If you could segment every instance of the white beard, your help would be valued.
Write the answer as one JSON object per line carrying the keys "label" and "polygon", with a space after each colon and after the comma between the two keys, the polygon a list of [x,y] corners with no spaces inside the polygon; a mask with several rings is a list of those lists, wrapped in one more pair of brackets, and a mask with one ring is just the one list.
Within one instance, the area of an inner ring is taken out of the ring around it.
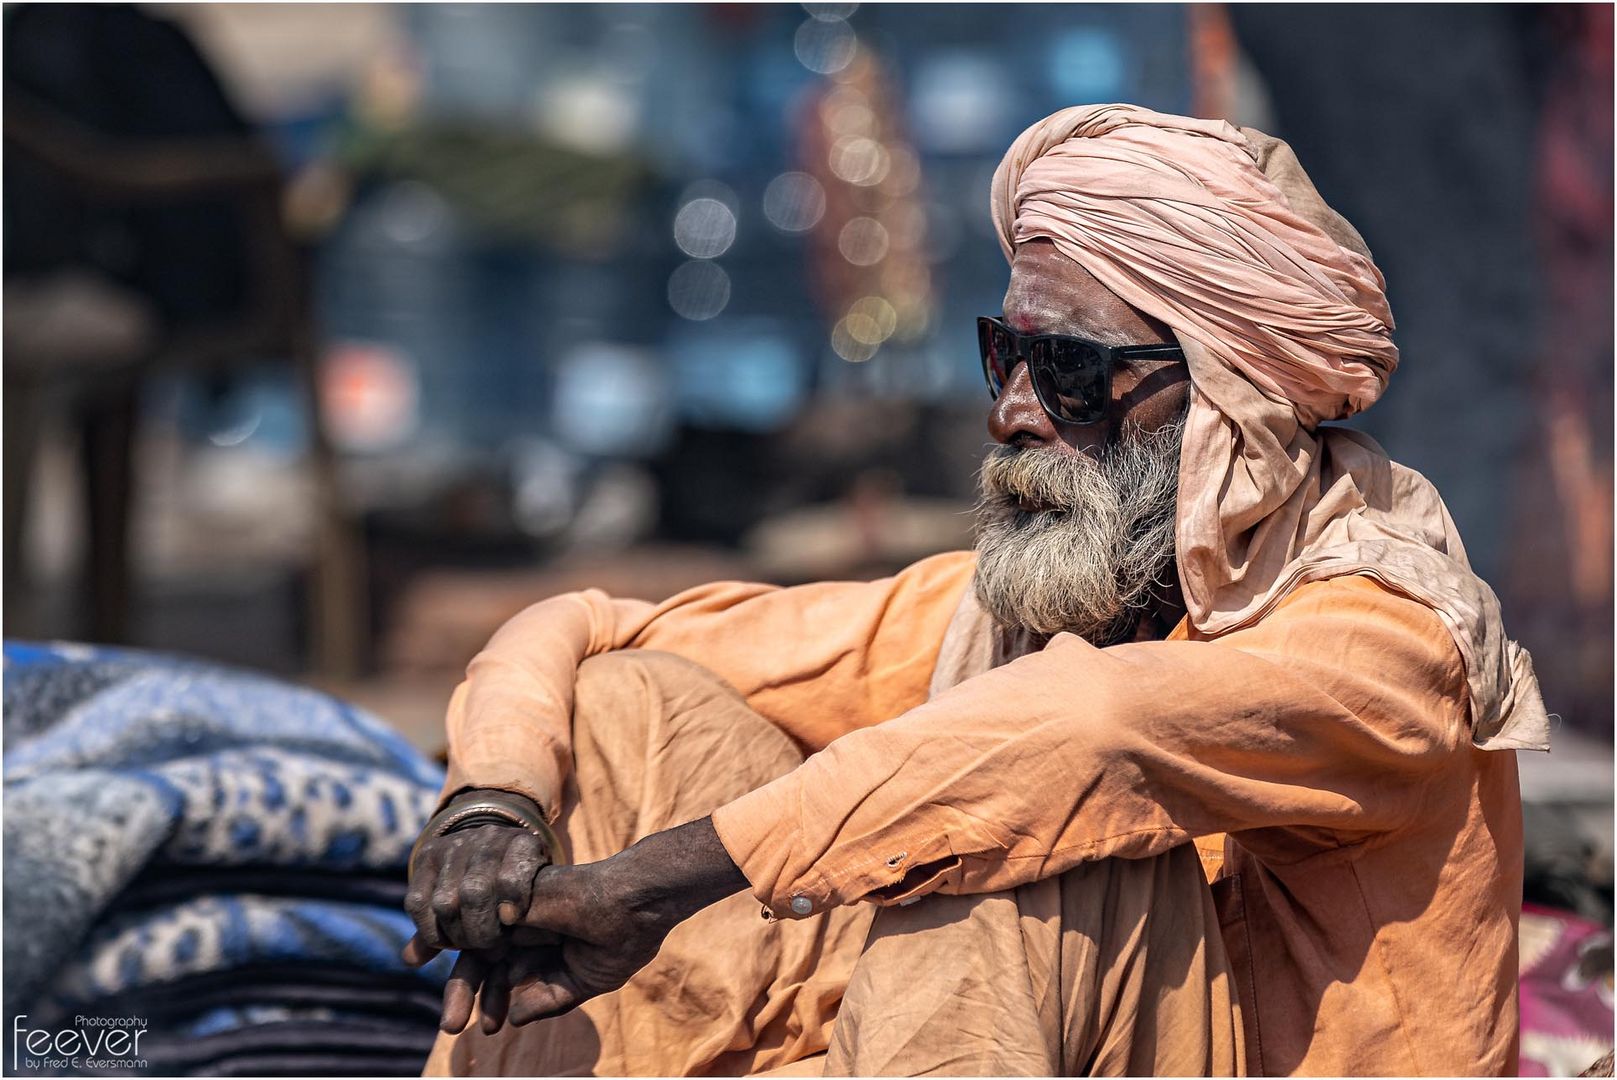
{"label": "white beard", "polygon": [[[1129,638],[1174,557],[1177,483],[1183,420],[1148,436],[1130,427],[1098,459],[1046,449],[1019,450],[1008,446],[995,447],[981,466],[974,587],[979,602],[1001,627],[1047,636],[1069,631],[1101,647]],[[1020,508],[1022,501],[1049,509],[1032,512]]]}

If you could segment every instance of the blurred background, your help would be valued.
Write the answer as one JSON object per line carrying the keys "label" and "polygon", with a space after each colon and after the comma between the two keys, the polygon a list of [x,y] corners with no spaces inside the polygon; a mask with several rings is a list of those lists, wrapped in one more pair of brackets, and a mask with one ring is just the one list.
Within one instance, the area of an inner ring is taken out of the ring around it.
{"label": "blurred background", "polygon": [[1322,194],[1360,228],[1387,277],[1404,360],[1384,401],[1356,422],[1441,489],[1478,569],[1500,592],[1509,629],[1532,650],[1557,730],[1557,754],[1523,758],[1524,791],[1551,833],[1597,836],[1569,873],[1597,890],[1573,904],[1609,924],[1613,619],[1612,9],[1608,6],[1050,5],[7,5],[4,11],[4,634],[129,644],[241,665],[330,690],[378,713],[430,755],[442,747],[442,710],[465,663],[502,621],[537,599],[583,585],[654,600],[715,577],[794,581],[882,575],[924,555],[968,544],[974,467],[988,438],[972,317],[998,311],[1007,273],[986,213],[989,177],[1008,143],[1029,122],[1072,103],[1122,101],[1256,126],[1291,141]]}

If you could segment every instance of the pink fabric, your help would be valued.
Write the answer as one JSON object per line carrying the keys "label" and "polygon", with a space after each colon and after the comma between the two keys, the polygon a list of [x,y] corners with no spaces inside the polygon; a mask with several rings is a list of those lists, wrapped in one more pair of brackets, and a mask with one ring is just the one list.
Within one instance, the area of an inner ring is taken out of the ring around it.
{"label": "pink fabric", "polygon": [[1466,664],[1474,744],[1485,749],[1548,749],[1548,723],[1527,652],[1504,637],[1497,598],[1471,571],[1459,538],[1437,492],[1422,476],[1391,461],[1375,442],[1359,432],[1318,426],[1373,405],[1399,361],[1382,277],[1357,233],[1324,203],[1285,144],[1253,130],[1117,104],[1065,109],[1029,127],[1013,144],[993,177],[992,212],[1007,259],[1027,239],[1046,237],[1121,298],[1169,325],[1185,350],[1194,386],[1182,455],[1177,531],[1179,572],[1192,625],[1204,636],[1221,634],[1253,622],[1302,582],[1363,573],[1434,608],[1450,630]]}
{"label": "pink fabric", "polygon": [[1579,1075],[1613,1047],[1613,1013],[1612,931],[1573,914],[1526,903],[1521,917],[1520,986],[1521,1041],[1519,1075],[1526,1077]]}

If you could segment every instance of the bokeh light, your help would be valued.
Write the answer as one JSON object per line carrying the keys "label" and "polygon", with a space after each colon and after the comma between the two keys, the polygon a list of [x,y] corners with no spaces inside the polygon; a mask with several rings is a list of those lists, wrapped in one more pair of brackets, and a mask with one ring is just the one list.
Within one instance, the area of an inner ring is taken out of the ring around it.
{"label": "bokeh light", "polygon": [[880,183],[886,176],[889,168],[889,155],[885,147],[874,139],[863,136],[845,136],[837,140],[832,146],[829,163],[832,171],[839,179],[860,186],[873,186]]}
{"label": "bokeh light", "polygon": [[862,341],[854,334],[854,326],[864,329],[869,325],[868,317],[849,315],[840,320],[833,329],[831,336],[831,347],[840,358],[851,363],[862,363],[871,359],[880,348],[880,344]]}
{"label": "bokeh light", "polygon": [[800,63],[813,72],[826,75],[838,73],[849,65],[857,52],[858,42],[856,33],[843,21],[824,21],[811,17],[800,26],[794,37],[794,51]]}
{"label": "bokeh light", "polygon": [[670,276],[667,289],[668,301],[673,311],[681,317],[693,321],[704,321],[718,316],[728,304],[731,294],[731,284],[729,274],[716,263],[702,259],[693,259],[680,265]]}
{"label": "bokeh light", "polygon": [[823,218],[826,208],[826,196],[823,186],[812,176],[806,173],[794,171],[779,174],[767,186],[763,196],[763,208],[766,219],[777,228],[787,233],[801,233],[812,229]]}
{"label": "bokeh light", "polygon": [[887,228],[874,218],[858,217],[849,221],[842,229],[838,238],[838,249],[846,260],[856,266],[871,266],[881,261],[887,254],[890,242]]}
{"label": "bokeh light", "polygon": [[681,207],[674,221],[674,236],[676,243],[685,254],[697,259],[711,259],[721,255],[730,248],[736,237],[737,221],[735,212],[718,198],[702,197],[690,200]]}
{"label": "bokeh light", "polygon": [[433,187],[416,180],[405,180],[388,185],[375,209],[381,229],[390,240],[402,247],[439,250],[448,238],[443,234],[453,225],[453,214],[447,202]]}
{"label": "bokeh light", "polygon": [[862,344],[874,346],[885,342],[895,331],[898,320],[896,310],[888,300],[879,296],[866,296],[853,304],[843,322],[849,335]]}

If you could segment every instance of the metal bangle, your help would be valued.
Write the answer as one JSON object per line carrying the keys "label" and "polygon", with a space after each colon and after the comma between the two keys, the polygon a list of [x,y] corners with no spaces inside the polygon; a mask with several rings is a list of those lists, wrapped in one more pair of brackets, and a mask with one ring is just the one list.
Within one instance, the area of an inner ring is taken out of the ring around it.
{"label": "metal bangle", "polygon": [[497,824],[521,828],[538,837],[545,843],[552,864],[565,865],[570,860],[557,834],[529,800],[513,793],[482,791],[459,796],[428,820],[411,850],[408,862],[407,879],[413,879],[417,860],[421,850],[428,841],[468,828],[488,824]]}

